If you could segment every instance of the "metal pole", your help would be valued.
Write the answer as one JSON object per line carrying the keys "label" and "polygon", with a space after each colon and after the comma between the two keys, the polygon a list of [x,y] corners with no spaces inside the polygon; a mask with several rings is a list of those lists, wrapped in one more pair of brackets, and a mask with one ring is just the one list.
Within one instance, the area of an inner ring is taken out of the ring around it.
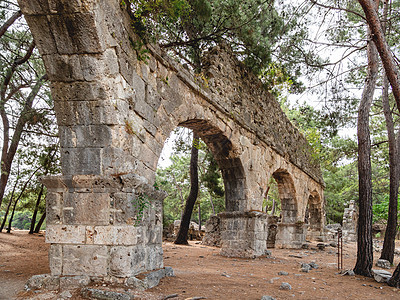
{"label": "metal pole", "polygon": [[337,245],[338,249],[338,270],[342,270],[343,266],[343,243],[342,232],[341,228],[338,228],[338,241]]}

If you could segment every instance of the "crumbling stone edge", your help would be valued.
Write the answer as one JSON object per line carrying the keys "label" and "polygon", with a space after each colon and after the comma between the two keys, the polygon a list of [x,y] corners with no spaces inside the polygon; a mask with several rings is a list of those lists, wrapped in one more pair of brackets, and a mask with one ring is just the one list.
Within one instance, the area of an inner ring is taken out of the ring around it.
{"label": "crumbling stone edge", "polygon": [[38,290],[42,289],[49,290],[65,290],[77,288],[83,288],[91,284],[101,283],[102,284],[119,284],[142,291],[152,288],[158,285],[161,279],[165,277],[171,277],[175,276],[172,267],[166,267],[164,268],[130,277],[124,278],[117,278],[113,277],[109,278],[97,277],[91,277],[86,275],[72,276],[57,276],[49,274],[33,275],[27,282],[25,286],[25,290]]}

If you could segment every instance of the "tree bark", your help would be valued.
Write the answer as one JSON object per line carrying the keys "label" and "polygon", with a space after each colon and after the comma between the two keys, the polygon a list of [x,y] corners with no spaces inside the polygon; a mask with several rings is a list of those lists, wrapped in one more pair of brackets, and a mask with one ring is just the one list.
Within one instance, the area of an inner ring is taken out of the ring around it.
{"label": "tree bark", "polygon": [[382,252],[380,258],[387,260],[392,264],[394,259],[395,241],[397,230],[398,195],[400,174],[399,169],[399,144],[398,146],[399,138],[396,139],[393,120],[390,108],[388,88],[389,86],[388,80],[386,76],[384,76],[382,101],[384,114],[386,122],[386,126],[388,134],[389,154],[390,182],[389,204],[387,225],[385,235]]}
{"label": "tree bark", "polygon": [[34,212],[32,217],[30,229],[29,234],[33,234],[36,221],[36,218],[40,202],[41,202],[41,200],[44,188],[43,184],[42,184],[39,192],[35,206]]}
{"label": "tree bark", "polygon": [[364,11],[369,28],[372,35],[372,39],[375,44],[383,65],[387,76],[392,88],[392,91],[396,101],[397,107],[400,113],[400,85],[397,68],[393,58],[393,56],[387,43],[381,23],[378,14],[374,1],[368,0],[358,0]]}
{"label": "tree bark", "polygon": [[388,285],[392,287],[400,288],[400,263],[399,263],[391,277],[388,282]]}
{"label": "tree bark", "polygon": [[371,270],[373,262],[372,229],[372,190],[371,167],[371,146],[369,126],[369,114],[373,98],[378,72],[378,54],[374,43],[370,40],[367,45],[368,63],[368,72],[361,99],[358,114],[358,124],[357,128],[358,142],[358,161],[359,183],[359,214],[358,225],[357,248],[357,259],[354,270],[355,274],[371,277]]}
{"label": "tree bark", "polygon": [[46,212],[44,212],[41,217],[34,231],[34,233],[39,233],[41,227],[46,217]]}
{"label": "tree bark", "polygon": [[193,131],[193,141],[191,149],[190,172],[190,177],[191,185],[189,195],[186,201],[184,212],[182,216],[179,231],[176,239],[174,243],[177,244],[183,244],[187,245],[188,243],[187,238],[191,217],[195,203],[197,199],[199,187],[198,178],[198,155],[199,137],[197,133]]}

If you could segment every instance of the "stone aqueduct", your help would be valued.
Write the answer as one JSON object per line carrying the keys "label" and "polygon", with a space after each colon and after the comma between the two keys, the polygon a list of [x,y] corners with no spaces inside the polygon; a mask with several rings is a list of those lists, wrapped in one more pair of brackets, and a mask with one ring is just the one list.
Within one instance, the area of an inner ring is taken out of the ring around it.
{"label": "stone aqueduct", "polygon": [[[308,234],[315,238],[323,235],[324,216],[323,181],[319,167],[313,163],[310,148],[302,135],[290,123],[274,98],[263,90],[257,78],[246,70],[223,45],[209,51],[204,70],[205,78],[195,76],[171,59],[155,46],[146,57],[138,56],[131,42],[137,39],[131,30],[129,18],[120,7],[118,0],[18,0],[43,58],[49,79],[59,128],[61,147],[62,175],[42,179],[48,189],[46,241],[51,244],[49,257],[52,275],[60,277],[86,275],[98,278],[127,278],[143,272],[163,267],[162,248],[162,204],[165,194],[153,187],[157,163],[165,141],[176,126],[184,126],[196,130],[211,149],[222,171],[226,194],[226,212],[220,214],[222,230],[222,254],[228,256],[254,257],[265,254],[268,228],[266,215],[259,212],[270,178],[276,179],[282,204],[282,221],[279,225],[276,244],[280,247],[300,247],[306,238],[307,227],[304,223],[307,204],[311,215]],[[136,212],[133,202],[146,196],[151,202],[151,209],[146,210],[142,223],[135,224]]]}

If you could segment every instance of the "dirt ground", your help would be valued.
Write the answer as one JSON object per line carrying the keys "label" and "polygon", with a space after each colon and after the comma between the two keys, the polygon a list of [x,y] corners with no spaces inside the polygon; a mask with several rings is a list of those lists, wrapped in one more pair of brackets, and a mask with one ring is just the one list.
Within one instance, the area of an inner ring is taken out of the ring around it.
{"label": "dirt ground", "polygon": [[[243,259],[223,257],[219,255],[219,249],[202,245],[197,242],[191,242],[189,246],[180,246],[167,242],[163,244],[165,265],[173,268],[176,276],[162,279],[160,285],[143,293],[139,293],[141,299],[163,299],[174,294],[178,294],[173,299],[215,299],[260,299],[264,295],[269,295],[279,299],[400,299],[400,291],[383,284],[376,283],[373,279],[356,276],[343,276],[338,274],[336,248],[328,247],[323,251],[317,250],[315,245],[306,250],[296,250],[272,249],[272,258]],[[0,233],[0,299],[12,299],[16,297],[17,292],[22,290],[27,279],[34,274],[49,273],[47,253],[48,246],[44,242],[44,234],[34,235],[28,235],[26,231],[15,231],[11,234]],[[344,244],[344,268],[349,269],[354,267],[356,255],[356,247],[354,243]],[[57,293],[47,293],[46,297],[42,292],[36,293],[20,293],[20,299],[58,299]],[[314,261],[319,265],[319,269],[313,269],[308,273],[301,272],[300,267],[301,262],[309,263]],[[292,290],[279,290],[281,282],[287,282],[292,286]],[[277,275],[281,271],[287,272],[289,275]],[[400,257],[396,256],[395,264],[399,263]],[[69,299],[80,299],[73,294]],[[379,253],[374,253],[376,260]]]}

